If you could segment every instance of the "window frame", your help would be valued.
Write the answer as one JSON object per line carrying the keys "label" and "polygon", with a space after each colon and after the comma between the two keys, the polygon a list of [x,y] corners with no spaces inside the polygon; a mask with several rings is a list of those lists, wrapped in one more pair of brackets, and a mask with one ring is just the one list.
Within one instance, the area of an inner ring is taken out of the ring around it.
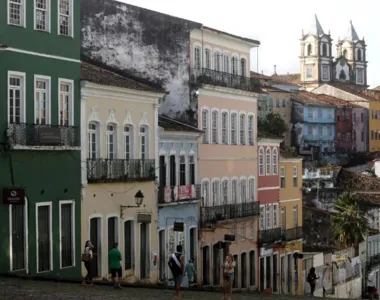
{"label": "window frame", "polygon": [[[207,178],[203,178],[201,181],[201,191],[203,199],[203,203],[204,207],[211,207],[212,202],[211,204],[210,189],[211,183],[210,185],[210,180]],[[204,194],[205,190],[207,194],[207,195]]]}
{"label": "window frame", "polygon": [[[188,185],[187,184],[187,175],[189,170],[188,169],[186,155],[182,153],[178,157],[178,186]],[[184,180],[182,183],[184,183],[185,184],[181,184],[181,176],[182,175],[184,176]],[[184,165],[184,171],[181,170],[181,166],[182,168]],[[182,160],[183,158],[183,163],[182,163],[181,159]]]}
{"label": "window frame", "polygon": [[[222,110],[221,113],[221,143],[225,145],[229,144],[229,112],[226,110]],[[226,121],[225,126],[223,126],[224,122],[224,116]]]}
{"label": "window frame", "polygon": [[[219,118],[220,118],[219,114],[219,110],[215,109],[211,109],[211,144],[218,144],[220,143],[219,138],[219,131],[220,127],[219,126],[220,122]],[[214,122],[215,121],[215,128],[214,126]],[[215,120],[214,120],[214,116],[215,116]]]}
{"label": "window frame", "polygon": [[[248,197],[247,196],[249,189],[247,183],[248,185],[248,181],[246,177],[241,177],[239,181],[240,181],[240,202],[238,202],[243,204],[248,202],[247,201]],[[244,186],[244,190],[243,188]]]}
{"label": "window frame", "polygon": [[234,54],[231,57],[231,74],[237,76],[239,76],[239,59],[238,55]]}
{"label": "window frame", "polygon": [[59,97],[58,102],[59,100],[58,107],[58,117],[59,125],[62,126],[66,126],[62,124],[61,125],[61,120],[60,116],[61,110],[61,84],[66,84],[69,86],[69,90],[68,94],[69,98],[68,109],[68,126],[74,126],[74,81],[69,79],[59,78],[58,81],[58,93]]}
{"label": "window frame", "polygon": [[[195,45],[193,54],[194,52],[193,66],[194,70],[201,70],[202,68],[202,57],[201,52],[202,54],[201,46]],[[197,55],[199,55],[199,58],[197,58]]]}
{"label": "window frame", "polygon": [[[238,179],[239,178],[235,177],[231,179],[231,196],[230,203],[234,205],[239,203],[239,199],[238,194],[239,194]],[[234,191],[235,189],[235,194],[233,193]]]}
{"label": "window frame", "polygon": [[[201,130],[203,131],[202,142],[204,144],[210,144],[210,122],[210,110],[206,108],[202,108],[201,111]],[[204,113],[206,116],[206,120],[204,120]]]}
{"label": "window frame", "polygon": [[[10,6],[12,0],[7,0],[7,25],[21,27],[26,28],[26,0],[22,0],[22,2],[20,5],[20,24],[15,24],[10,22]],[[17,3],[12,2],[13,3],[17,5],[19,4]]]}
{"label": "window frame", "polygon": [[[35,205],[35,212],[36,220],[35,218],[36,234],[36,273],[38,274],[48,272],[50,272],[54,270],[53,247],[53,223],[52,219],[53,215],[52,209],[53,211],[53,206],[51,201],[49,202],[37,202]],[[39,207],[43,207],[45,206],[49,207],[49,238],[50,265],[50,269],[48,270],[43,271],[39,271],[39,251],[38,240],[39,236],[38,229],[39,222],[38,221],[38,211]]]}
{"label": "window frame", "polygon": [[218,49],[214,49],[213,57],[214,59],[214,71],[219,72],[223,72],[222,57],[222,52]]}
{"label": "window frame", "polygon": [[241,57],[240,60],[240,74],[242,77],[246,77],[247,75],[247,58],[243,57]]}
{"label": "window frame", "polygon": [[[89,123],[88,121],[87,132],[87,141],[88,153],[88,157],[86,158],[94,160],[95,159],[100,158],[100,134],[99,129],[100,125],[98,122],[94,121],[90,121]],[[92,145],[92,139],[90,138],[90,134],[95,134],[95,146],[96,148],[95,153],[95,157],[90,157],[90,149],[92,149],[90,146],[90,141]],[[93,124],[94,126],[95,124],[95,131],[94,129],[90,129],[89,126]]]}
{"label": "window frame", "polygon": [[58,0],[57,5],[57,32],[58,36],[73,38],[74,38],[74,15],[73,17],[74,11],[74,1],[72,0],[66,0],[69,2],[69,6],[68,25],[68,35],[64,34],[61,33],[60,22],[60,16],[63,15],[60,11],[60,4],[62,0]]}
{"label": "window frame", "polygon": [[[106,159],[113,160],[118,158],[117,139],[117,124],[110,122],[106,124]],[[111,159],[110,154],[110,147],[109,149],[110,144],[109,137],[111,136],[111,132],[112,132],[113,138],[112,145],[113,143],[113,153],[112,151],[113,156]],[[113,126],[113,130],[112,131],[108,130],[108,126]]]}
{"label": "window frame", "polygon": [[[51,123],[51,78],[50,76],[38,75],[34,75],[34,124],[37,124],[36,119],[37,117],[36,112],[37,106],[36,101],[37,81],[45,81],[47,86],[46,91],[47,98],[46,101],[46,118],[45,125],[50,125]],[[44,124],[38,123],[42,126]],[[40,120],[40,115],[39,118]]]}
{"label": "window frame", "polygon": [[292,170],[293,186],[295,188],[299,187],[298,186],[298,168],[297,166],[293,166]]}
{"label": "window frame", "polygon": [[[267,147],[265,151],[265,173],[266,175],[270,175],[271,173],[271,162],[272,152],[270,148],[271,147]],[[268,154],[269,156],[269,161],[268,158]]]}
{"label": "window frame", "polygon": [[[123,125],[123,144],[124,156],[123,154],[124,159],[129,160],[133,159],[134,157],[134,150],[133,152],[134,146],[134,126],[131,124],[127,124],[127,123]],[[127,135],[129,138],[129,158],[127,158],[126,139]],[[127,133],[126,128],[128,128],[128,132]]]}
{"label": "window frame", "polygon": [[[359,84],[364,84],[365,81],[364,76],[364,69],[362,68],[357,68],[356,71],[356,83]],[[359,80],[359,74],[361,74],[361,78],[360,79],[362,80]]]}
{"label": "window frame", "polygon": [[227,205],[230,203],[229,184],[229,180],[227,177],[223,177],[221,181],[221,201],[222,202],[221,205]]}
{"label": "window frame", "polygon": [[[234,111],[230,113],[230,141],[231,145],[238,145],[238,113]],[[235,117],[235,121],[233,123],[233,117]],[[235,134],[235,141],[233,138]],[[232,128],[235,127],[235,129]]]}
{"label": "window frame", "polygon": [[[135,245],[133,242],[136,238],[136,223],[134,219],[133,218],[126,217],[123,221],[123,239],[124,245],[123,257],[124,262],[123,264],[124,270],[134,270],[136,265],[136,250]],[[131,267],[127,269],[127,260],[125,242],[125,227],[127,222],[131,222],[131,241],[130,246],[131,256],[129,260],[128,258],[128,263],[130,263]]]}
{"label": "window frame", "polygon": [[329,71],[329,65],[323,64],[322,65],[322,80],[324,81],[328,81],[330,80]]}
{"label": "window frame", "polygon": [[[240,112],[239,115],[238,128],[239,126],[239,136],[238,134],[239,144],[242,145],[247,145],[247,124],[247,117],[245,112]],[[242,140],[242,136],[243,138],[245,140]]]}
{"label": "window frame", "polygon": [[207,69],[211,70],[212,68],[212,58],[211,60],[212,54],[212,50],[210,48],[206,47],[205,48],[204,53],[205,57],[204,62],[204,67]]}
{"label": "window frame", "polygon": [[313,79],[314,75],[313,77],[314,68],[311,66],[306,66],[305,69],[305,78],[308,80]]}
{"label": "window frame", "polygon": [[276,147],[274,147],[272,151],[272,161],[271,159],[272,165],[272,174],[274,175],[278,175],[278,163],[279,161],[278,156],[278,152]]}
{"label": "window frame", "polygon": [[[255,121],[254,114],[249,113],[247,119],[247,125],[248,141],[248,145],[252,145],[251,146],[255,145]],[[251,126],[251,131],[250,129]]]}
{"label": "window frame", "polygon": [[[140,159],[149,159],[150,140],[149,139],[150,129],[148,125],[140,125],[139,128],[139,137],[140,155]],[[145,146],[144,155],[145,155],[143,158],[142,143],[142,137],[145,137]],[[143,132],[142,134],[141,130],[143,127],[145,130],[144,134]]]}
{"label": "window frame", "polygon": [[[45,13],[46,11],[46,16],[47,20],[45,20],[45,29],[38,29],[37,26],[37,11],[42,10],[43,9],[37,8],[36,1],[39,1],[37,0],[33,0],[33,6],[34,12],[33,10],[34,22],[34,29],[35,31],[51,33],[51,0],[45,0],[46,2],[46,8]],[[59,6],[59,1],[58,4]]]}
{"label": "window frame", "polygon": [[[220,193],[221,191],[221,186],[220,184],[221,182],[219,178],[215,178],[211,180],[211,195],[212,199],[211,201],[212,206],[217,206],[221,205]],[[216,194],[215,196],[214,186],[216,186]]]}
{"label": "window frame", "polygon": [[12,77],[21,79],[20,80],[20,98],[21,96],[20,105],[20,123],[26,123],[26,107],[25,103],[26,95],[26,73],[22,72],[10,71],[8,71],[7,91],[8,99],[7,106],[7,110],[8,124],[12,124],[10,122],[10,116],[9,112],[10,108],[10,80]]}
{"label": "window frame", "polygon": [[284,166],[280,166],[280,188],[286,188],[286,167]]}
{"label": "window frame", "polygon": [[[59,231],[60,245],[59,243],[60,251],[59,255],[60,259],[60,269],[62,269],[71,268],[76,266],[76,258],[75,254],[76,248],[75,242],[76,238],[75,225],[76,224],[75,219],[75,201],[73,200],[60,200],[59,203]],[[71,225],[72,235],[71,240],[72,238],[72,254],[73,264],[70,266],[62,267],[62,215],[62,205],[64,205],[65,204],[71,204],[72,223]]]}
{"label": "window frame", "polygon": [[[196,184],[197,180],[196,175],[196,165],[195,160],[196,162],[196,157],[194,153],[190,153],[188,156],[188,168],[189,184],[191,185]],[[192,170],[193,167],[193,172]],[[193,179],[195,180],[192,180]]]}
{"label": "window frame", "polygon": [[248,196],[247,198],[249,202],[255,202],[256,200],[256,183],[255,178],[254,176],[250,176],[248,179]]}
{"label": "window frame", "polygon": [[[259,176],[264,176],[265,174],[265,152],[263,147],[260,147],[259,150]],[[261,161],[262,159],[262,163]]]}

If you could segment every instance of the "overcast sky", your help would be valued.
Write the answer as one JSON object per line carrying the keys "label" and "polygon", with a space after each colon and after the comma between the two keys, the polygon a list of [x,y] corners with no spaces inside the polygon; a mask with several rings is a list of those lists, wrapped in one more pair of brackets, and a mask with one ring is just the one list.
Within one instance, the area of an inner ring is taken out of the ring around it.
{"label": "overcast sky", "polygon": [[281,0],[236,0],[231,2],[214,0],[118,0],[123,2],[198,22],[210,27],[238,35],[259,40],[261,44],[259,51],[257,67],[256,51],[251,52],[251,70],[262,72],[267,75],[273,75],[273,65],[277,65],[277,74],[299,73],[299,61],[300,47],[299,40],[303,29],[307,31],[316,13],[325,33],[330,30],[333,40],[333,54],[336,54],[336,44],[338,37],[344,37],[351,19],[360,38],[364,37],[367,45],[368,75],[368,84],[374,87],[380,84],[380,20],[379,16],[380,6],[380,0],[320,0],[316,1],[294,0],[285,1]]}

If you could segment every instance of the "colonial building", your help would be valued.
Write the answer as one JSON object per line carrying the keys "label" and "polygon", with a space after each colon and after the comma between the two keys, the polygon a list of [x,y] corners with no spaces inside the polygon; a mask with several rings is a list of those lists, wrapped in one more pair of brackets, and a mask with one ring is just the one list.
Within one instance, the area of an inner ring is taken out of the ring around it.
{"label": "colonial building", "polygon": [[[250,54],[251,47],[259,47],[259,42],[236,36],[203,26],[201,30],[196,29],[191,32],[191,73],[192,89],[197,98],[199,119],[198,126],[204,133],[199,148],[199,176],[201,181],[203,201],[200,212],[200,234],[199,239],[200,251],[198,267],[203,286],[222,286],[223,278],[220,266],[228,252],[234,256],[236,263],[234,287],[243,289],[256,286],[257,235],[255,234],[257,223],[255,218],[258,214],[258,207],[256,187],[257,173],[257,92],[260,91],[258,81],[249,78]],[[234,241],[229,246],[225,234],[234,235]]]}
{"label": "colonial building", "polygon": [[2,100],[0,106],[0,147],[2,154],[0,160],[0,187],[3,191],[4,198],[0,210],[0,217],[3,230],[1,232],[0,273],[15,272],[26,275],[39,276],[79,277],[81,273],[81,249],[80,226],[81,222],[80,151],[80,24],[79,16],[80,1],[68,0],[47,1],[5,0],[0,3],[1,16],[0,21],[0,96]]}
{"label": "colonial building", "polygon": [[157,150],[158,138],[157,130],[159,101],[166,93],[116,73],[104,67],[100,67],[90,62],[82,62],[81,67],[82,92],[81,110],[82,116],[81,146],[82,174],[82,237],[81,246],[87,240],[91,240],[97,253],[94,274],[101,279],[109,279],[108,251],[113,247],[113,243],[118,242],[123,257],[122,266],[126,282],[137,282],[157,283],[158,274],[157,262],[158,258],[158,217],[156,183],[158,172]]}
{"label": "colonial building", "polygon": [[[165,116],[159,116],[158,122],[159,130],[159,144],[158,148],[159,156],[159,178],[158,199],[159,215],[158,219],[159,235],[159,280],[164,282],[172,277],[171,272],[168,267],[168,256],[176,251],[176,246],[180,243],[183,247],[186,264],[191,258],[196,266],[199,260],[198,249],[198,222],[199,208],[201,200],[201,192],[198,175],[198,145],[202,131],[195,127],[190,126]],[[182,283],[185,288],[189,286],[189,278],[185,277]]]}

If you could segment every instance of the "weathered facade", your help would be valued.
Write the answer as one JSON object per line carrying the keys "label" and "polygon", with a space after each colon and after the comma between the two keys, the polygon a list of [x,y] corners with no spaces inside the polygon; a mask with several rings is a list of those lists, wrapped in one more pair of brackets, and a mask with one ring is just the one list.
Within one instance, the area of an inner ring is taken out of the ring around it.
{"label": "weathered facade", "polygon": [[49,8],[37,7],[35,1],[0,1],[0,100],[0,144],[2,155],[0,159],[0,188],[5,189],[7,204],[1,204],[0,215],[2,229],[1,234],[0,273],[13,273],[49,277],[80,277],[81,263],[80,259],[81,249],[80,220],[81,211],[80,160],[80,25],[79,18],[80,1],[48,1]]}

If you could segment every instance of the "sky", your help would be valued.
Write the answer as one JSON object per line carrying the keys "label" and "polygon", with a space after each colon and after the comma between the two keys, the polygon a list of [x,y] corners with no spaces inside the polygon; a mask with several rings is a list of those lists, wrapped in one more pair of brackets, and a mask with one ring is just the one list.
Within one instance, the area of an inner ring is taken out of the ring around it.
{"label": "sky", "polygon": [[320,0],[316,1],[294,0],[235,0],[231,2],[214,0],[119,0],[119,1],[201,23],[206,26],[237,35],[258,40],[261,44],[258,50],[251,50],[251,70],[270,75],[274,74],[274,65],[277,65],[277,74],[299,73],[300,64],[298,57],[300,53],[300,41],[302,29],[307,30],[315,19],[314,15],[316,14],[325,33],[330,32],[333,39],[333,53],[336,54],[336,45],[338,38],[344,36],[351,20],[360,38],[364,36],[367,47],[368,75],[368,84],[373,88],[380,85],[380,74],[376,75],[380,67],[380,20],[379,16],[380,6],[380,0]]}

